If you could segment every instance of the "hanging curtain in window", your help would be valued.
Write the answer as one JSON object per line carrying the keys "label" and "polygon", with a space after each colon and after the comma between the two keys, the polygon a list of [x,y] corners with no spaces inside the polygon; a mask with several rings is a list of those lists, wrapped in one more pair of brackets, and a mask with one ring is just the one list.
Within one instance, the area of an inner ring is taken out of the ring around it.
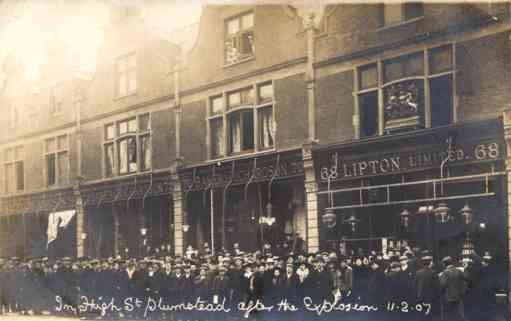
{"label": "hanging curtain in window", "polygon": [[241,151],[241,125],[240,118],[238,113],[236,113],[236,114],[230,117],[230,134],[231,152],[233,153],[237,153]]}
{"label": "hanging curtain in window", "polygon": [[127,168],[128,160],[128,155],[127,140],[121,140],[119,144],[119,170],[120,174],[127,173],[128,167]]}
{"label": "hanging curtain in window", "polygon": [[262,109],[260,114],[261,124],[260,123],[261,129],[261,137],[260,135],[261,142],[260,142],[263,148],[267,148],[273,146],[274,139],[273,134],[273,127],[272,108],[265,108],[263,109]]}
{"label": "hanging curtain in window", "polygon": [[137,171],[137,147],[136,140],[134,137],[130,137],[129,139],[128,137],[128,154],[129,170],[130,172]]}

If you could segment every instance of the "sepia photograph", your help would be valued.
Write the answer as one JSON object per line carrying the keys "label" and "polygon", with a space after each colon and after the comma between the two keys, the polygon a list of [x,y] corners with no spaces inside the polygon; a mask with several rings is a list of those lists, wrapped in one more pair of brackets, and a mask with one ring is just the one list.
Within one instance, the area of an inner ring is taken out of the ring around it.
{"label": "sepia photograph", "polygon": [[0,321],[30,321],[123,320],[132,321],[506,321],[511,319],[511,1],[299,0],[0,0]]}

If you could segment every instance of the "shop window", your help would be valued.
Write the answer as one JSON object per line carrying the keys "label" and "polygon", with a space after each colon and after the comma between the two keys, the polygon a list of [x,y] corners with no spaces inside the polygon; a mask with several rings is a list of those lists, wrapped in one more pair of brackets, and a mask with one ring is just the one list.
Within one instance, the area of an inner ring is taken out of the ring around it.
{"label": "shop window", "polygon": [[232,64],[253,57],[255,51],[254,40],[254,33],[253,29],[254,23],[254,17],[253,13],[247,13],[240,16],[228,19],[226,23],[225,50],[225,64]]}
{"label": "shop window", "polygon": [[46,171],[46,182],[47,186],[59,185],[68,183],[69,177],[69,152],[68,135],[62,135],[51,138],[45,140],[45,149]]}
{"label": "shop window", "polygon": [[[448,45],[381,61],[367,65],[358,68],[357,83],[357,93],[359,117],[359,137],[366,137],[374,135],[433,126],[440,126],[452,123],[455,119],[455,108],[453,98],[455,70],[452,45]],[[425,63],[425,57],[429,58],[427,69]],[[378,123],[383,117],[383,125]],[[377,132],[383,128],[383,133]],[[381,69],[377,67],[381,63]],[[377,74],[381,71],[382,75]]]}
{"label": "shop window", "polygon": [[115,69],[116,77],[116,96],[121,97],[135,93],[137,89],[137,66],[136,53],[132,53],[119,57],[116,61]]}
{"label": "shop window", "polygon": [[24,174],[24,150],[23,146],[19,146],[15,147],[4,149],[4,188],[6,193],[13,193],[19,191],[23,191],[25,187],[24,184],[25,175]]}
{"label": "shop window", "polygon": [[423,16],[423,4],[419,2],[411,2],[407,3],[387,3],[383,4],[383,26],[398,24],[402,22]]}
{"label": "shop window", "polygon": [[150,114],[143,114],[136,117],[105,125],[103,150],[104,168],[104,177],[110,177],[119,174],[121,175],[135,173],[141,171],[146,171],[152,169],[152,152],[151,135]]}

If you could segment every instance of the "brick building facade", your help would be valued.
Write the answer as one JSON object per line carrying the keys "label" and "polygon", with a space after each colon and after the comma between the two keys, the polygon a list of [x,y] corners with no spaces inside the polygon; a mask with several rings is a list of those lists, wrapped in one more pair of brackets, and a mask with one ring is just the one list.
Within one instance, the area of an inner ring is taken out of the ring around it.
{"label": "brick building facade", "polygon": [[491,251],[509,266],[509,222],[507,133],[511,70],[509,4],[404,4],[398,5],[368,4],[337,4],[313,9],[279,5],[245,6],[205,6],[194,46],[187,52],[152,33],[134,8],[121,10],[107,29],[94,75],[78,75],[63,64],[57,49],[45,70],[44,87],[25,83],[15,64],[7,64],[9,76],[0,98],[4,109],[1,130],[2,170],[2,255],[31,255],[48,254],[44,247],[48,214],[64,210],[75,210],[74,219],[64,247],[53,250],[60,254],[98,256],[168,253],[183,254],[188,245],[200,248],[205,241],[217,250],[232,247],[235,242],[249,251],[269,242],[276,246],[286,239],[302,238],[309,252],[335,247],[338,251],[369,251],[400,245],[418,231],[402,231],[404,216],[398,216],[406,209],[418,223],[416,213],[440,213],[438,203],[444,203],[455,213],[467,204],[476,212],[477,222],[484,223],[488,231],[474,234],[461,233],[455,248],[444,246],[445,238],[425,236],[425,245],[434,240],[438,255],[465,250]]}

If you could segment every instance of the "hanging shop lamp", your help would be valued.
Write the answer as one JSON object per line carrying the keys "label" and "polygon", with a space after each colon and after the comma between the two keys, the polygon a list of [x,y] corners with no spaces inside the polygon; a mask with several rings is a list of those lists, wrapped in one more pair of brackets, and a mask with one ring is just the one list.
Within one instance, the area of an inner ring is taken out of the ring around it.
{"label": "hanging shop lamp", "polygon": [[333,209],[329,208],[327,208],[326,207],[325,212],[322,216],[322,223],[328,228],[334,228],[336,225],[336,216]]}
{"label": "hanging shop lamp", "polygon": [[409,227],[411,217],[411,213],[406,209],[404,209],[399,215],[401,220],[401,224],[405,229]]}
{"label": "hanging shop lamp", "polygon": [[447,222],[451,219],[450,214],[450,208],[444,202],[440,202],[434,212],[435,218],[437,223],[441,223],[442,224]]}
{"label": "hanging shop lamp", "polygon": [[349,225],[352,232],[354,232],[356,231],[356,227],[360,220],[356,218],[354,214],[350,214],[352,215],[347,219],[344,222],[344,223]]}
{"label": "hanging shop lamp", "polygon": [[464,206],[459,212],[462,217],[464,224],[467,225],[471,224],[473,221],[474,215],[473,211],[467,203],[466,202]]}

